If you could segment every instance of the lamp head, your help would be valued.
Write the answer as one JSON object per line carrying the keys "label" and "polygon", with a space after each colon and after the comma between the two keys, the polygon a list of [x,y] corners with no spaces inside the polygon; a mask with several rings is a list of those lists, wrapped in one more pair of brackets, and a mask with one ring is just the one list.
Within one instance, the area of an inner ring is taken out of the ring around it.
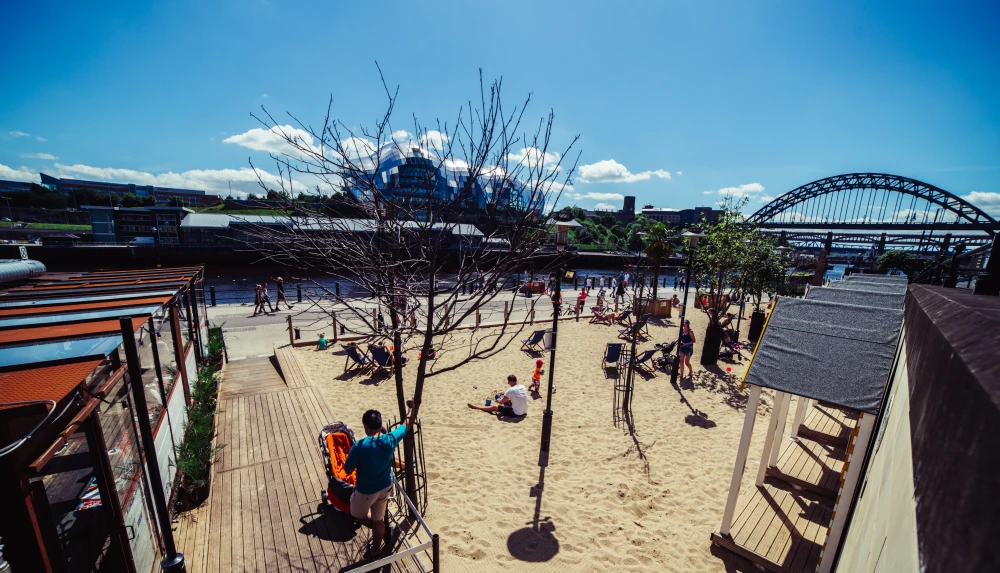
{"label": "lamp head", "polygon": [[698,241],[706,236],[702,233],[698,232],[687,231],[681,235],[685,237],[688,241],[690,247],[692,248],[696,247]]}

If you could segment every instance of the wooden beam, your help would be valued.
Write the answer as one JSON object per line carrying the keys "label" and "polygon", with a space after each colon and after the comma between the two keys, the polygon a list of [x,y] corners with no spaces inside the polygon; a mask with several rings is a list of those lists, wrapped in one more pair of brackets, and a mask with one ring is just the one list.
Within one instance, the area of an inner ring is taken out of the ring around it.
{"label": "wooden beam", "polygon": [[751,385],[744,422],[729,492],[720,529],[720,534],[728,536],[737,501],[755,421],[760,395],[760,386]]}
{"label": "wooden beam", "polygon": [[763,485],[773,445],[782,403],[785,393],[780,391],[776,391],[775,398],[766,432],[764,445],[755,484],[759,486]]}
{"label": "wooden beam", "polygon": [[798,396],[796,402],[796,408],[795,415],[793,419],[793,424],[790,436],[793,440],[797,440],[800,427],[804,421],[807,410],[810,404],[810,399],[806,398],[802,396]]}
{"label": "wooden beam", "polygon": [[784,430],[786,425],[788,412],[790,406],[791,394],[785,393],[781,402],[775,434],[775,440],[771,449],[768,466],[772,466],[776,465],[781,449],[784,437]]}

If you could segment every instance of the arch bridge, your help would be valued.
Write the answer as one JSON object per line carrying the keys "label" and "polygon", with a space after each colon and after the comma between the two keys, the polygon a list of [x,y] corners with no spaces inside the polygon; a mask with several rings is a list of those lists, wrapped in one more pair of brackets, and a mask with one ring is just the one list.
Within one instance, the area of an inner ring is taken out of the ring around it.
{"label": "arch bridge", "polygon": [[972,248],[988,245],[1000,228],[1000,223],[976,206],[941,188],[910,178],[894,175],[874,173],[853,173],[824,178],[799,187],[776,198],[748,218],[750,222],[770,233],[779,234],[785,240],[808,246],[823,246],[828,250],[835,244],[849,246],[876,245],[880,252],[888,246],[905,249],[943,251],[960,242]]}

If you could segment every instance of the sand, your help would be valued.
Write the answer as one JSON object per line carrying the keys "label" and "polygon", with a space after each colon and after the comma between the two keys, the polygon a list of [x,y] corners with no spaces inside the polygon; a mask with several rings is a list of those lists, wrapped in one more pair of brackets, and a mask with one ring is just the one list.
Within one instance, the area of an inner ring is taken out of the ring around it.
{"label": "sand", "polygon": [[[719,368],[710,372],[697,365],[706,324],[705,314],[692,310],[688,315],[696,334],[695,375],[673,388],[664,372],[647,379],[637,376],[633,403],[634,435],[612,423],[613,384],[599,364],[605,343],[617,340],[617,328],[561,320],[556,366],[552,442],[547,468],[539,468],[539,451],[544,395],[531,400],[528,417],[514,424],[466,407],[468,402],[482,404],[493,389],[504,389],[507,374],[512,373],[527,385],[536,359],[513,344],[501,354],[428,379],[420,415],[424,432],[429,488],[428,525],[441,536],[444,571],[676,571],[705,572],[751,570],[747,562],[710,544],[709,536],[719,525],[731,477],[747,399],[738,390],[747,360],[737,363],[719,362]],[[389,417],[397,412],[393,381],[385,377],[343,376],[344,356],[298,348],[299,357],[337,415],[358,432],[363,411],[375,407]],[[639,344],[640,349],[677,338],[676,319],[650,325],[651,338]],[[751,484],[758,466],[762,439],[753,441],[743,485]],[[405,368],[408,392],[412,390],[413,364]],[[765,391],[761,413],[768,412],[772,397]],[[743,320],[744,339],[749,321]]]}

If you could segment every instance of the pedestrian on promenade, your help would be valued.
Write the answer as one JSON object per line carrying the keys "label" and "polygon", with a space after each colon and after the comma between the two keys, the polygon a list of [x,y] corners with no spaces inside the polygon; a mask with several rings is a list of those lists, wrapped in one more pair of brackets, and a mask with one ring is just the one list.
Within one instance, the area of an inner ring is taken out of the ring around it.
{"label": "pedestrian on promenade", "polygon": [[266,303],[271,312],[275,311],[274,307],[271,304],[269,296],[267,289],[266,283],[260,285],[261,310],[264,311],[264,304]]}
{"label": "pedestrian on promenade", "polygon": [[606,287],[605,278],[603,275],[599,277],[599,288],[603,290]]}
{"label": "pedestrian on promenade", "polygon": [[592,277],[588,276],[586,279],[585,284],[585,288],[588,295],[590,291],[593,286],[593,281]]}
{"label": "pedestrian on promenade", "polygon": [[676,291],[678,288],[679,284],[679,280],[677,276],[675,276],[673,280],[673,289]]}
{"label": "pedestrian on promenade", "polygon": [[261,296],[261,285],[256,283],[255,288],[255,305],[254,309],[253,316],[257,316],[259,310],[263,312],[263,306]]}
{"label": "pedestrian on promenade", "polygon": [[392,466],[396,446],[412,428],[413,400],[406,400],[408,410],[403,424],[385,434],[382,427],[382,417],[379,411],[371,409],[364,413],[362,420],[366,436],[356,442],[350,451],[344,464],[345,471],[349,473],[357,470],[356,485],[350,500],[351,514],[365,526],[373,530],[373,539],[366,558],[373,557],[381,553],[386,527],[384,519],[390,491]]}
{"label": "pedestrian on promenade", "polygon": [[282,277],[277,277],[276,281],[277,285],[277,295],[276,300],[275,307],[280,310],[280,304],[284,302],[290,311],[292,306],[287,300],[284,291],[284,283]]}

